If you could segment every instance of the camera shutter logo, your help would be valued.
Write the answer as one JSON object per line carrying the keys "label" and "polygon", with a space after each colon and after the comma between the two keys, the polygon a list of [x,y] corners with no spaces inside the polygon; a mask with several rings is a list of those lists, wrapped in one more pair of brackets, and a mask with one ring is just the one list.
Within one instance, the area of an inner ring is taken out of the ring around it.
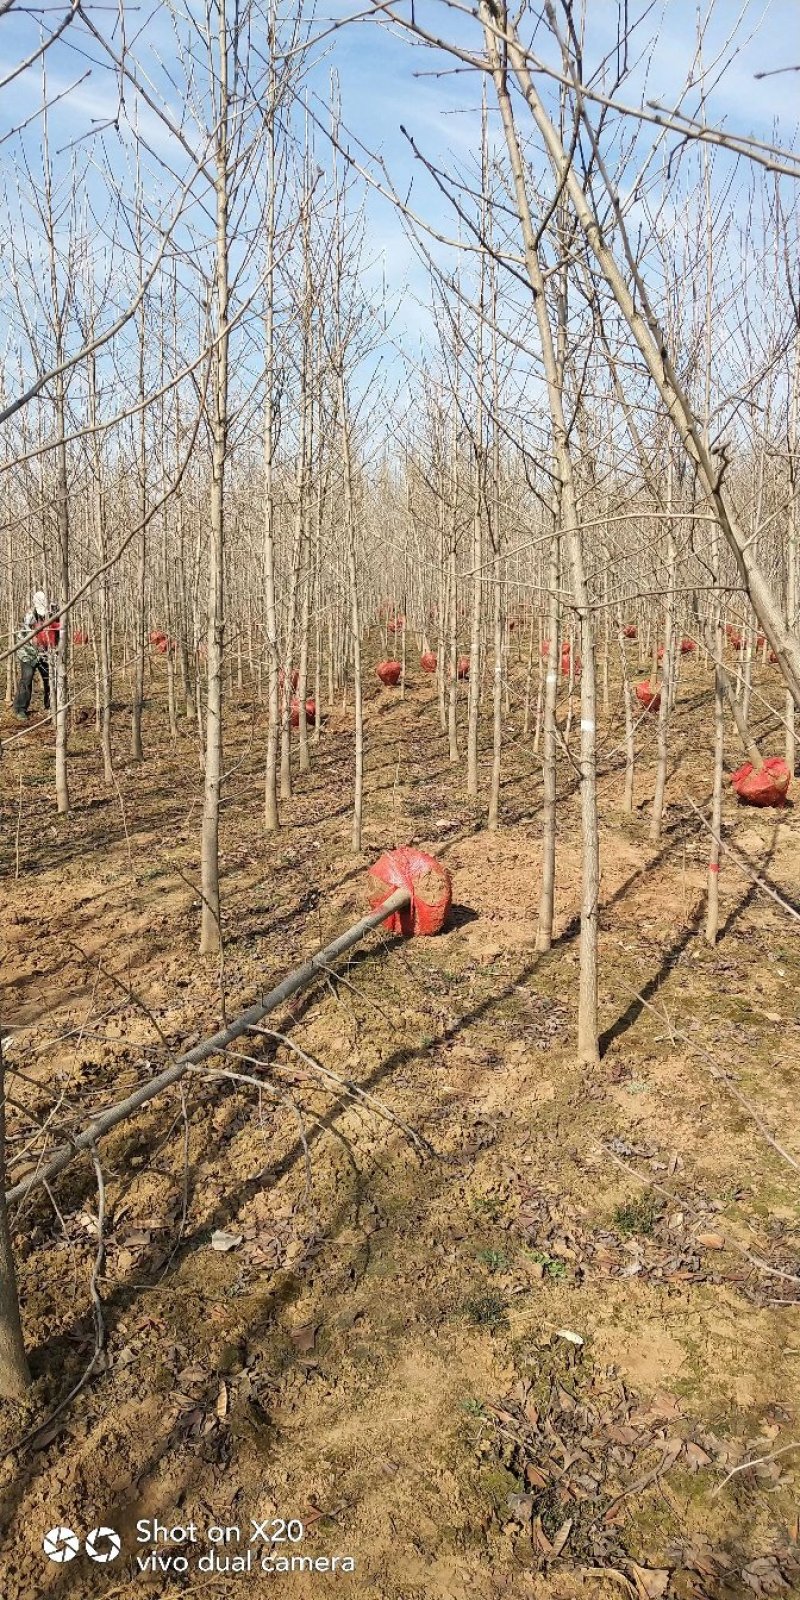
{"label": "camera shutter logo", "polygon": [[80,1542],[76,1534],[68,1527],[60,1526],[51,1529],[45,1535],[43,1541],[43,1550],[47,1557],[52,1561],[60,1563],[70,1562],[79,1553]]}
{"label": "camera shutter logo", "polygon": [[107,1527],[99,1527],[92,1530],[88,1535],[85,1542],[85,1550],[90,1559],[96,1562],[105,1563],[113,1561],[120,1554],[121,1546],[121,1538],[114,1529]]}

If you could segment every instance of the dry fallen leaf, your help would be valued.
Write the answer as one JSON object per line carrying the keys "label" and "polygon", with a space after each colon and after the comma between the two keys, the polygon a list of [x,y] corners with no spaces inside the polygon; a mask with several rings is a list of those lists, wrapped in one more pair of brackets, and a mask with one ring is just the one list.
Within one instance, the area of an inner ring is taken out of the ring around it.
{"label": "dry fallen leaf", "polygon": [[670,1579],[670,1569],[646,1569],[631,1561],[629,1567],[635,1583],[639,1600],[660,1600],[666,1593]]}
{"label": "dry fallen leaf", "polygon": [[584,1345],[584,1338],[572,1330],[568,1329],[558,1329],[555,1336],[565,1340],[579,1347]]}
{"label": "dry fallen leaf", "polygon": [[223,1418],[227,1415],[228,1407],[228,1390],[226,1385],[223,1381],[220,1386],[215,1409],[217,1417]]}
{"label": "dry fallen leaf", "polygon": [[572,1519],[567,1519],[558,1530],[552,1543],[552,1549],[551,1553],[553,1558],[559,1556],[567,1544],[572,1527]]}
{"label": "dry fallen leaf", "polygon": [[725,1242],[724,1237],[717,1233],[713,1232],[705,1232],[695,1235],[695,1242],[699,1245],[705,1248],[715,1250],[721,1250],[725,1248]]}
{"label": "dry fallen leaf", "polygon": [[213,1250],[224,1253],[233,1250],[241,1245],[243,1238],[242,1234],[233,1234],[224,1230],[214,1230],[210,1242]]}
{"label": "dry fallen leaf", "polygon": [[290,1330],[290,1336],[295,1347],[300,1354],[308,1354],[314,1350],[317,1330],[314,1324],[309,1323]]}
{"label": "dry fallen leaf", "polygon": [[552,1554],[552,1546],[550,1541],[544,1532],[542,1525],[541,1515],[537,1515],[533,1524],[533,1541],[543,1555],[547,1557]]}
{"label": "dry fallen leaf", "polygon": [[528,1463],[525,1468],[525,1476],[526,1482],[530,1488],[540,1490],[546,1487],[549,1481],[548,1477],[535,1465]]}

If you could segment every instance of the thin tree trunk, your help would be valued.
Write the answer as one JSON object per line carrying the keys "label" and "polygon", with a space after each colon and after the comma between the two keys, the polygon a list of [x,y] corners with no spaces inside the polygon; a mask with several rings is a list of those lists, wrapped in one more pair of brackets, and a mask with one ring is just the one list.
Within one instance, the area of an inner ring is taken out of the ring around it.
{"label": "thin tree trunk", "polygon": [[228,44],[226,24],[226,6],[219,4],[218,31],[220,116],[216,133],[216,259],[215,263],[216,341],[213,356],[213,378],[211,402],[212,464],[209,516],[206,742],[205,748],[204,797],[201,852],[201,890],[202,894],[200,954],[219,953],[222,944],[219,874],[219,821],[223,763],[222,713],[223,706],[225,469],[228,425],[228,300],[228,177],[229,147]]}
{"label": "thin tree trunk", "polygon": [[24,1347],[12,1247],[5,1198],[5,1100],[2,1043],[0,1039],[0,1395],[4,1400],[15,1401],[23,1399],[31,1380]]}

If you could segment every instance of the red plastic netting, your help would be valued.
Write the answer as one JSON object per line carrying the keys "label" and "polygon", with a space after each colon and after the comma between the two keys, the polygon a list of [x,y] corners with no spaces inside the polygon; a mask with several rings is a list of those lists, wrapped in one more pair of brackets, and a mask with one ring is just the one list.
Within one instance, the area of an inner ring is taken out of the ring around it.
{"label": "red plastic netting", "polygon": [[435,673],[437,666],[437,657],[434,652],[426,651],[420,657],[420,665],[425,672],[430,674]]}
{"label": "red plastic netting", "polygon": [[628,624],[623,627],[623,635],[626,639],[633,640],[637,639],[637,626],[632,624]]}
{"label": "red plastic netting", "polygon": [[458,659],[457,666],[457,676],[459,680],[465,681],[469,679],[470,673],[470,658],[467,656],[462,656]]}
{"label": "red plastic netting", "polygon": [[787,765],[781,758],[773,757],[766,760],[762,769],[758,772],[749,761],[731,775],[731,782],[740,801],[753,805],[783,807],[791,780],[791,774]]}
{"label": "red plastic netting", "polygon": [[[561,675],[568,678],[570,674],[570,655],[569,648],[567,645],[562,652],[561,661]],[[580,678],[582,662],[580,656],[577,652],[572,659],[573,665],[573,675],[575,679]]]}
{"label": "red plastic netting", "polygon": [[402,667],[400,662],[393,660],[387,660],[378,664],[376,668],[377,675],[384,686],[395,686],[399,683],[402,671]]}
{"label": "red plastic netting", "polygon": [[402,911],[393,913],[386,919],[386,930],[406,936],[438,934],[444,924],[452,904],[452,882],[449,872],[432,856],[413,847],[401,847],[384,854],[372,868],[370,874],[370,907],[376,910],[397,888],[407,888],[411,894],[411,904]]}
{"label": "red plastic netting", "polygon": [[73,644],[80,646],[85,645],[89,643],[89,635],[80,629],[76,629],[73,633]]}
{"label": "red plastic netting", "polygon": [[680,654],[685,655],[696,652],[696,644],[692,639],[685,637],[681,639],[680,646]]}
{"label": "red plastic netting", "polygon": [[654,691],[649,682],[640,682],[635,687],[635,691],[637,699],[647,711],[656,712],[660,709],[661,697],[660,691]]}

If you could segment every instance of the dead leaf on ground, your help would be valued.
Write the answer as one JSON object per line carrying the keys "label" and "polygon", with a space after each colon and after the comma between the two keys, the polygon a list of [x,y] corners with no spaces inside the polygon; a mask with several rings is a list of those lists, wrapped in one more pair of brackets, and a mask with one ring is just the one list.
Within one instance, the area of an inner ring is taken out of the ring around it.
{"label": "dead leaf on ground", "polygon": [[537,1515],[533,1524],[533,1542],[543,1556],[549,1557],[552,1553],[552,1545],[543,1529],[541,1515]]}
{"label": "dead leaf on ground", "polygon": [[302,1354],[308,1354],[314,1350],[316,1340],[317,1328],[313,1323],[307,1323],[289,1331],[290,1337],[298,1352]]}
{"label": "dead leaf on ground", "polygon": [[695,1242],[699,1245],[705,1248],[715,1250],[721,1250],[725,1248],[725,1240],[723,1236],[718,1233],[712,1232],[704,1232],[695,1235]]}
{"label": "dead leaf on ground", "polygon": [[629,1566],[640,1600],[660,1600],[666,1593],[670,1579],[670,1569],[650,1569],[644,1568],[631,1561]]}
{"label": "dead leaf on ground", "polygon": [[224,1230],[213,1230],[210,1241],[211,1248],[218,1252],[226,1253],[240,1246],[243,1241],[243,1234],[233,1234]]}
{"label": "dead leaf on ground", "polygon": [[566,1519],[558,1530],[552,1542],[552,1550],[551,1552],[553,1559],[561,1554],[565,1547],[569,1538],[573,1524],[571,1519]]}

